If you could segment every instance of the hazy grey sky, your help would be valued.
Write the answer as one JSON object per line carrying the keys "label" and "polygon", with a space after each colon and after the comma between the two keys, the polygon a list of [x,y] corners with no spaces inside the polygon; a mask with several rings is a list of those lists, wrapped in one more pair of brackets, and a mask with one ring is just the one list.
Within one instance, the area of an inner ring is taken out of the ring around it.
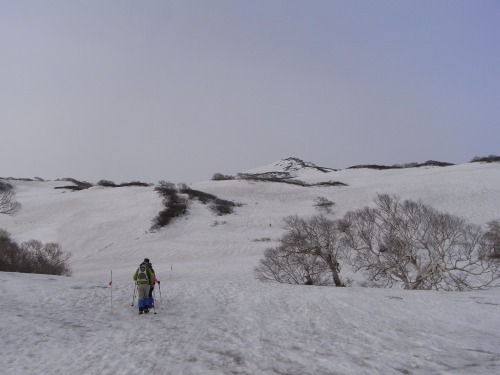
{"label": "hazy grey sky", "polygon": [[500,0],[422,0],[418,1],[382,0],[69,0],[0,0],[0,177],[41,177],[47,179],[71,177],[92,182],[105,179],[121,182],[136,180],[151,181],[193,182],[210,179],[215,172],[232,174],[292,156],[326,167],[341,168],[367,163],[390,164],[436,160],[462,164],[477,156],[500,153]]}

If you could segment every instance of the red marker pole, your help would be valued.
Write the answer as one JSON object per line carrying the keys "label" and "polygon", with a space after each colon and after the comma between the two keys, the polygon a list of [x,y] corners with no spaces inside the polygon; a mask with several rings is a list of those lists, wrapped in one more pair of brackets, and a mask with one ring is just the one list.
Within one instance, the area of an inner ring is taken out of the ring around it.
{"label": "red marker pole", "polygon": [[113,298],[113,292],[112,277],[112,269],[111,271],[111,278],[109,284],[111,287],[111,303],[110,301],[111,307],[111,312],[112,314],[112,310],[113,306],[112,304]]}

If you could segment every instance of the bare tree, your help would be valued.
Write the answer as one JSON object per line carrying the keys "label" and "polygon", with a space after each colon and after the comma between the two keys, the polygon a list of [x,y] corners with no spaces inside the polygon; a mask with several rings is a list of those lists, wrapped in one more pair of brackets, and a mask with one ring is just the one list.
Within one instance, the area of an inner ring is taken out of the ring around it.
{"label": "bare tree", "polygon": [[37,240],[31,240],[21,244],[21,251],[27,259],[27,265],[30,269],[23,272],[69,276],[70,276],[71,272],[68,261],[72,257],[72,253],[63,251],[60,244],[56,243],[49,243],[43,244]]}
{"label": "bare tree", "polygon": [[19,211],[21,207],[21,203],[14,201],[15,193],[11,184],[0,181],[0,214],[13,215]]}
{"label": "bare tree", "polygon": [[64,251],[59,244],[55,243],[42,244],[39,240],[30,240],[19,245],[11,239],[10,234],[4,230],[0,229],[0,271],[30,273],[48,274],[70,276],[71,272],[68,260],[70,259],[71,253]]}
{"label": "bare tree", "polygon": [[264,282],[273,281],[286,284],[325,285],[329,285],[328,270],[326,264],[318,257],[306,254],[299,254],[291,252],[284,246],[277,246],[277,247],[265,249],[264,257],[254,271],[257,279]]}
{"label": "bare tree", "polygon": [[340,260],[343,256],[342,250],[339,244],[341,233],[338,228],[338,221],[329,220],[322,216],[316,216],[309,219],[304,219],[297,216],[289,216],[284,219],[286,232],[280,240],[280,246],[267,250],[259,266],[255,270],[257,278],[263,281],[270,280],[296,284],[345,286],[340,277]]}
{"label": "bare tree", "polygon": [[499,277],[498,268],[493,262],[480,256],[480,245],[483,233],[479,226],[467,223],[463,219],[439,212],[432,208],[421,203],[407,200],[401,202],[398,197],[386,195],[377,195],[375,208],[366,208],[347,213],[341,221],[341,225],[344,235],[343,244],[351,253],[351,261],[357,270],[362,270],[375,285],[384,286],[402,285],[406,289],[421,289],[454,290],[477,289],[491,285]]}
{"label": "bare tree", "polygon": [[282,243],[291,253],[312,255],[319,258],[324,261],[330,271],[333,282],[336,286],[345,286],[340,277],[340,261],[343,257],[343,253],[339,244],[341,233],[338,228],[338,221],[330,220],[322,216],[315,216],[309,219],[300,218],[296,215],[287,217],[284,219],[287,231],[281,239]]}
{"label": "bare tree", "polygon": [[484,234],[481,245],[481,257],[484,258],[498,261],[500,262],[500,220],[494,220],[487,223],[488,230]]}
{"label": "bare tree", "polygon": [[0,271],[10,272],[14,272],[18,271],[19,257],[19,249],[17,244],[11,239],[10,234],[6,231],[0,228]]}

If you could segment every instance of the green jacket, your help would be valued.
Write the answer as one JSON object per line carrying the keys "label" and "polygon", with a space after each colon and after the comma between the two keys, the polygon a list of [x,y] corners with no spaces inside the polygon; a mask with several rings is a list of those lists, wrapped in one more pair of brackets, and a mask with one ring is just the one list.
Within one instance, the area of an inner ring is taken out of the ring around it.
{"label": "green jacket", "polygon": [[146,272],[148,277],[148,281],[143,280],[139,281],[137,281],[138,271],[139,273],[139,267],[134,274],[132,279],[136,281],[138,285],[143,284],[147,285],[148,284],[152,286],[153,284],[154,286],[154,275],[150,269],[148,268],[147,267]]}

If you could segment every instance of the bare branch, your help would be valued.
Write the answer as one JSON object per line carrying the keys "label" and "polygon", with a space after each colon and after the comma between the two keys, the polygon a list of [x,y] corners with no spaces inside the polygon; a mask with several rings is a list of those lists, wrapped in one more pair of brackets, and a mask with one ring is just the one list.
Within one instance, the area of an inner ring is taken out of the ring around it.
{"label": "bare branch", "polygon": [[[376,208],[367,208],[347,213],[342,221],[343,243],[347,250],[351,252],[350,260],[357,270],[362,270],[375,286],[390,286],[399,284],[408,289],[462,290],[483,288],[490,285],[499,278],[498,265],[489,257],[484,255],[489,251],[480,227],[472,224],[466,223],[463,219],[439,212],[419,202],[402,201],[397,197],[386,195],[379,195],[375,200]],[[481,254],[481,242],[483,238],[483,250]]]}

